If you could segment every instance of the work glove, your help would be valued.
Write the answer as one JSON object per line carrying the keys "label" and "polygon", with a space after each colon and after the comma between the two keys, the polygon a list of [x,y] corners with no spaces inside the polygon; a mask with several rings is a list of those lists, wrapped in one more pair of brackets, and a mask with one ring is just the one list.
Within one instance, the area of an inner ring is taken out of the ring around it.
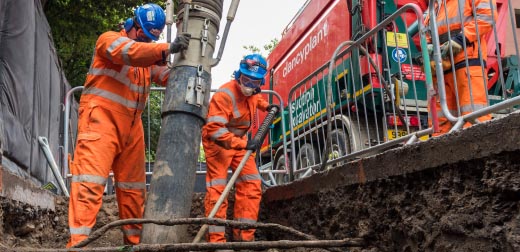
{"label": "work glove", "polygon": [[258,141],[254,139],[250,139],[252,140],[248,140],[248,141],[245,148],[246,150],[250,150],[254,152],[257,150],[260,144],[259,141]]}
{"label": "work glove", "polygon": [[278,114],[280,111],[280,106],[276,104],[271,104],[267,106],[266,111],[266,112],[270,112],[272,108],[277,108],[277,110],[276,114]]}
{"label": "work glove", "polygon": [[[450,57],[450,46],[453,53],[453,55],[457,55],[459,53],[463,50],[463,39],[464,41],[463,34],[459,33],[448,41],[441,45],[441,55],[442,59],[449,59]],[[466,41],[468,41],[467,38]]]}
{"label": "work glove", "polygon": [[191,34],[187,33],[180,33],[170,45],[169,50],[172,54],[180,52],[182,50],[186,50],[188,47],[191,36]]}

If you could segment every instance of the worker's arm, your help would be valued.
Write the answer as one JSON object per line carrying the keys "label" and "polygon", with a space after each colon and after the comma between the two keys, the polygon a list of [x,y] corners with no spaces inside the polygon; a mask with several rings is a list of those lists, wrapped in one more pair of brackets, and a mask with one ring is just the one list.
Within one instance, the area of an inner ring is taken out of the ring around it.
{"label": "worker's arm", "polygon": [[216,92],[213,96],[210,102],[209,107],[207,122],[205,126],[208,135],[210,139],[220,146],[227,149],[244,149],[247,144],[246,140],[236,136],[232,133],[228,131],[226,125],[229,121],[232,115],[233,104],[229,96],[222,92]]}
{"label": "worker's arm", "polygon": [[164,87],[167,83],[169,77],[170,69],[166,66],[152,65],[151,69],[152,81]]}
{"label": "worker's arm", "polygon": [[116,64],[123,65],[129,65],[137,67],[147,67],[152,65],[164,63],[169,52],[169,44],[165,43],[153,43],[137,42],[116,32],[104,32],[98,39],[96,46],[96,54]]}
{"label": "worker's arm", "polygon": [[[477,41],[477,35],[481,37],[491,31],[493,22],[495,22],[498,15],[496,11],[496,7],[495,0],[478,0],[474,1],[475,13],[473,13],[473,5],[471,1],[467,1],[464,10],[464,17],[472,17],[474,18],[464,23],[464,35],[466,38],[467,44],[472,43]],[[491,5],[492,3],[494,12],[492,16]],[[474,19],[476,19],[478,25],[476,25]],[[477,27],[478,28],[478,35],[477,33]]]}
{"label": "worker's arm", "polygon": [[269,104],[263,97],[259,95],[259,97],[257,99],[257,108],[262,111],[266,111],[269,105]]}

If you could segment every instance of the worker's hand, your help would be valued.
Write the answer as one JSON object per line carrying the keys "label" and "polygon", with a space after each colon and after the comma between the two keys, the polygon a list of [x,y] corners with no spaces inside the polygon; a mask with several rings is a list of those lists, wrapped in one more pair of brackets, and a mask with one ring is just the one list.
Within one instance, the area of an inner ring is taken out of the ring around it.
{"label": "worker's hand", "polygon": [[276,104],[271,104],[267,106],[266,111],[266,112],[270,112],[272,108],[276,108],[276,113],[277,115],[280,111],[280,106]]}
{"label": "worker's hand", "polygon": [[450,46],[453,53],[453,55],[455,55],[459,53],[463,50],[463,41],[464,39],[462,34],[457,34],[457,35],[453,37],[448,41],[441,45],[441,55],[442,59],[449,59],[450,57]]}
{"label": "worker's hand", "polygon": [[254,152],[257,150],[260,144],[257,140],[253,139],[250,140],[249,139],[245,148],[246,150],[250,150]]}
{"label": "worker's hand", "polygon": [[188,47],[191,36],[191,34],[187,33],[180,33],[170,45],[169,49],[171,54],[180,52],[182,50],[186,50]]}

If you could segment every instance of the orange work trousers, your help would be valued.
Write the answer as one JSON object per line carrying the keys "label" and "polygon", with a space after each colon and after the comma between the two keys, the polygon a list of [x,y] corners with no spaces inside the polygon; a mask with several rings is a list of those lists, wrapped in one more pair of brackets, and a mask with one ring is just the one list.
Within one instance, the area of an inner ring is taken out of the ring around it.
{"label": "orange work trousers", "polygon": [[[88,237],[96,221],[96,217],[101,207],[104,188],[108,178],[110,170],[113,170],[115,181],[115,187],[120,219],[135,218],[142,218],[144,210],[145,192],[144,137],[140,113],[130,115],[110,110],[101,106],[87,102],[80,105],[79,114],[77,145],[71,169],[72,176],[69,206],[69,223],[71,238],[66,247],[71,247]],[[124,244],[139,244],[142,225],[123,225]]]}
{"label": "orange work trousers", "polygon": [[[204,203],[205,207],[205,216],[209,215],[222,193],[227,184],[228,168],[231,167],[234,172],[244,156],[247,150],[227,150],[208,140],[203,142],[206,156],[207,171],[206,176],[206,194]],[[254,160],[254,155],[251,155],[245,164],[235,183],[234,220],[251,223],[256,223],[258,215],[262,192],[261,185],[261,179]],[[225,227],[210,225],[208,229],[207,242],[226,242],[225,233]],[[255,229],[243,230],[237,229],[233,229],[233,239],[236,241],[254,241],[254,237]],[[215,218],[226,219],[226,214],[228,203],[226,198],[216,213]]]}
{"label": "orange work trousers", "polygon": [[[458,117],[460,108],[460,116],[466,115],[482,108],[487,107],[487,90],[484,79],[487,74],[485,70],[484,77],[480,66],[470,66],[457,69],[454,74],[451,72],[444,75],[446,94],[446,101],[448,109],[452,115]],[[447,133],[454,126],[452,122],[448,120],[442,111],[440,100],[437,98],[436,106],[439,124],[439,132],[434,133],[433,136],[438,136]],[[492,119],[490,114],[478,118],[479,122],[483,122]],[[472,125],[470,122],[466,122],[463,127],[466,128]]]}

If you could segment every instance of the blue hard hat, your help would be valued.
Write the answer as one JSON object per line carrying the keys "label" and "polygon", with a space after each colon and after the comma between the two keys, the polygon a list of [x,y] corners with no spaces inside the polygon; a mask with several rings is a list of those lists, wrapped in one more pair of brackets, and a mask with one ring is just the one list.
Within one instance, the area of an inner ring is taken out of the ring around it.
{"label": "blue hard hat", "polygon": [[158,40],[159,37],[165,25],[165,14],[163,9],[159,5],[151,3],[149,3],[141,6],[136,9],[134,13],[138,23],[146,35],[148,37],[153,40]]}
{"label": "blue hard hat", "polygon": [[261,79],[263,80],[267,72],[267,63],[265,59],[262,55],[258,54],[251,54],[246,56],[245,56],[243,60],[240,61],[239,70],[236,72],[241,72],[239,73],[255,79]]}

